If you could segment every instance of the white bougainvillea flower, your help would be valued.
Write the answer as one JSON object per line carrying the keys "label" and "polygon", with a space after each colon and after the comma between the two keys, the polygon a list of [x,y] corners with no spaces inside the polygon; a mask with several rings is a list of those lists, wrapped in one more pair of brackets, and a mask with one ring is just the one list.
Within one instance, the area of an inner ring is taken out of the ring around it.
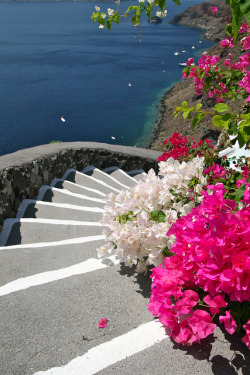
{"label": "white bougainvillea flower", "polygon": [[108,15],[111,17],[112,15],[113,17],[114,11],[114,10],[110,8],[107,8]]}
{"label": "white bougainvillea flower", "polygon": [[100,11],[100,7],[96,6],[95,5],[95,9],[98,13]]}
{"label": "white bougainvillea flower", "polygon": [[[170,250],[175,240],[175,236],[171,236],[167,237],[166,234],[172,225],[179,217],[190,213],[195,206],[195,202],[188,199],[192,194],[190,191],[189,184],[192,179],[196,178],[200,180],[196,190],[198,194],[204,185],[206,185],[206,179],[202,175],[204,164],[204,158],[196,158],[188,162],[180,162],[171,158],[164,162],[159,162],[159,175],[157,176],[153,170],[150,170],[135,187],[123,191],[116,196],[112,193],[106,196],[106,204],[103,218],[101,221],[105,226],[103,233],[106,237],[107,243],[98,249],[98,257],[106,256],[114,252],[120,260],[128,266],[137,265],[137,272],[143,272],[151,265],[158,266],[163,263],[164,257],[163,251],[167,249]],[[203,199],[199,195],[196,201]],[[158,213],[163,220],[159,220]]]}
{"label": "white bougainvillea flower", "polygon": [[155,0],[147,0],[149,4],[152,4],[154,1]]}

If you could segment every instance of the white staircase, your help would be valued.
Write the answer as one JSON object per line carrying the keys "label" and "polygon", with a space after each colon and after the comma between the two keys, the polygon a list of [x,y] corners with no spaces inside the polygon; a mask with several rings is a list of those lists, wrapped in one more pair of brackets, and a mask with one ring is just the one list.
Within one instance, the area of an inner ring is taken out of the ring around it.
{"label": "white staircase", "polygon": [[[60,179],[55,179],[50,186],[42,186],[37,200],[23,200],[16,219],[6,219],[0,238],[0,375],[92,375],[133,374],[137,375],[200,374],[214,374],[213,363],[206,359],[197,361],[182,350],[176,349],[166,335],[164,330],[148,311],[147,306],[150,294],[150,279],[143,275],[136,276],[133,271],[119,264],[114,255],[104,259],[97,259],[96,249],[104,243],[103,226],[100,222],[105,204],[105,195],[111,192],[117,193],[124,189],[135,186],[142,177],[143,169],[127,173],[115,167],[101,171],[91,166],[81,172],[71,169]],[[212,354],[230,360],[234,354],[222,333],[218,331]],[[108,326],[103,329],[98,328],[98,321],[104,317],[109,318]],[[206,346],[210,347],[208,342],[202,350],[206,351]]]}

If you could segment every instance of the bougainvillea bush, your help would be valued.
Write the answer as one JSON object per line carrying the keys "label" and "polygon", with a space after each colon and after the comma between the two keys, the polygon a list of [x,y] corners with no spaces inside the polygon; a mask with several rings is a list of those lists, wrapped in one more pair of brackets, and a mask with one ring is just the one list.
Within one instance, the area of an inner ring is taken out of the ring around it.
{"label": "bougainvillea bush", "polygon": [[186,216],[178,219],[171,227],[166,236],[175,236],[176,240],[171,248],[172,257],[165,257],[164,265],[152,269],[152,293],[149,305],[149,310],[153,315],[158,316],[163,325],[170,330],[170,334],[177,343],[190,344],[198,342],[213,332],[216,326],[213,322],[214,315],[219,313],[219,322],[224,324],[226,330],[231,334],[244,328],[249,331],[243,339],[250,349],[250,338],[249,334],[250,322],[250,215],[249,207],[250,200],[250,184],[241,180],[238,184],[238,187],[245,185],[242,199],[238,204],[233,200],[224,198],[226,190],[223,184],[209,185],[202,193],[203,201]]}
{"label": "bougainvillea bush", "polygon": [[[166,234],[174,222],[183,215],[187,215],[191,210],[201,200],[200,193],[202,188],[206,183],[207,177],[202,175],[204,167],[204,158],[197,157],[187,162],[180,162],[171,158],[164,162],[159,162],[159,176],[152,170],[134,187],[116,196],[112,193],[107,196],[107,204],[102,222],[106,227],[105,232],[108,243],[97,250],[100,257],[115,252],[120,259],[128,266],[137,265],[137,272],[143,272],[149,264],[155,266],[162,264],[164,256],[169,250],[174,241],[174,236],[167,237]],[[192,188],[189,187],[192,181]]]}
{"label": "bougainvillea bush", "polygon": [[[107,244],[98,249],[99,257],[114,252],[127,265],[137,265],[137,272],[144,271],[148,265],[155,266],[152,271],[152,293],[148,307],[150,312],[159,319],[174,340],[185,345],[191,345],[210,335],[216,328],[216,322],[222,323],[229,334],[237,332],[243,333],[243,341],[250,350],[250,186],[248,166],[236,171],[229,169],[225,160],[218,158],[209,141],[189,144],[187,138],[175,133],[170,139],[165,141],[166,151],[159,159],[159,177],[151,170],[137,186],[117,196],[109,194],[103,222],[106,227]],[[212,115],[213,124],[220,129],[225,128],[229,134],[235,136],[232,142],[238,141],[240,147],[249,146],[250,126],[249,104],[250,100],[250,51],[250,9],[246,0],[227,0],[232,12],[232,24],[227,25],[226,30],[228,38],[221,42],[221,48],[233,48],[237,40],[245,54],[238,61],[234,61],[230,51],[222,67],[219,56],[209,56],[203,54],[196,67],[193,59],[189,59],[182,78],[193,77],[196,94],[216,100],[217,104],[208,111],[201,110],[202,103],[188,109],[185,101],[175,111],[175,117],[182,113],[184,120],[193,117],[192,126],[196,126],[204,116]],[[120,0],[117,0],[117,10],[108,8],[107,13],[102,12],[98,6],[92,16],[93,21],[98,23],[100,28],[111,28],[112,23],[119,24],[120,17],[129,18],[134,26],[140,24],[142,11],[151,19],[151,13],[156,7],[158,16],[166,16],[165,1],[151,0],[139,0],[139,4],[131,6],[122,14],[119,10]],[[244,106],[233,112],[224,100],[234,101],[244,99]],[[215,17],[218,7],[211,7],[211,11]],[[247,22],[240,27],[243,14]],[[173,0],[176,4],[180,4],[180,0]]]}
{"label": "bougainvillea bush", "polygon": [[[99,256],[104,256],[113,252],[128,266],[136,265],[138,272],[143,272],[150,266],[156,266],[152,270],[152,293],[148,307],[150,312],[159,319],[173,339],[180,344],[189,345],[198,342],[212,333],[216,327],[215,316],[218,315],[217,322],[224,325],[227,332],[232,334],[236,331],[243,333],[243,340],[250,349],[250,188],[249,166],[245,165],[237,170],[230,169],[226,160],[219,158],[209,141],[188,143],[187,137],[183,137],[178,132],[164,142],[168,150],[159,157],[159,176],[152,169],[135,187],[123,192],[117,196],[113,194],[108,195],[105,213],[102,221],[106,228],[107,244],[98,249]],[[189,152],[193,154],[193,159],[189,160]]]}

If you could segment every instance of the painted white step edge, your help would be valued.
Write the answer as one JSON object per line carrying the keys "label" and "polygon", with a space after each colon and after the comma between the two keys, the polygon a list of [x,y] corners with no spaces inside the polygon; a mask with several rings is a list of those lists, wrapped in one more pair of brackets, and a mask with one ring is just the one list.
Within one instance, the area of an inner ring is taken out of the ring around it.
{"label": "painted white step edge", "polygon": [[106,196],[106,194],[99,191],[98,190],[87,187],[85,187],[81,185],[77,184],[67,180],[59,179],[54,179],[50,185],[51,187],[55,187],[56,183],[59,181],[66,182],[73,186],[77,186],[75,187],[82,189],[84,192],[84,190],[88,191],[93,192],[100,195],[104,197]]}
{"label": "painted white step edge", "polygon": [[33,249],[47,247],[53,247],[67,245],[81,244],[96,241],[101,241],[106,239],[105,235],[99,235],[97,236],[93,236],[73,238],[65,240],[56,241],[50,242],[43,242],[27,244],[22,244],[7,246],[2,246],[0,247],[0,251],[5,251],[28,248]]}
{"label": "painted white step edge", "polygon": [[30,204],[35,204],[36,207],[43,206],[49,206],[57,208],[63,208],[71,210],[81,211],[103,213],[104,211],[105,210],[98,207],[94,207],[80,206],[69,204],[60,203],[56,203],[44,201],[38,201],[30,199],[25,199],[22,203],[20,207],[16,216],[16,218],[23,218],[23,216],[27,208]]}
{"label": "painted white step edge", "polygon": [[[34,375],[93,375],[108,367],[129,357],[143,351],[164,340],[168,340],[168,343],[172,343],[167,335],[164,328],[158,320],[154,320],[143,324],[132,330],[120,336],[116,337],[111,340],[98,345],[88,350],[84,355],[76,357],[67,364],[60,367],[56,367],[43,371],[36,372]],[[145,371],[141,371],[142,374]]]}
{"label": "painted white step edge", "polygon": [[21,278],[12,281],[0,287],[0,296],[2,296],[32,287],[38,286],[49,283],[64,279],[66,278],[91,272],[119,264],[119,260],[114,256],[110,256],[112,257],[101,259],[90,258],[85,261],[65,268],[49,271],[44,272]]}
{"label": "painted white step edge", "polygon": [[71,170],[68,170],[65,174],[62,179],[66,179],[68,175],[72,172],[75,172],[77,174],[82,175],[86,178],[91,180],[97,184],[97,187],[99,183],[100,184],[106,187],[107,187],[112,190],[119,193],[120,191],[117,189],[112,187],[100,180],[96,179],[81,172],[79,172],[73,169],[69,169]]}
{"label": "painted white step edge", "polygon": [[121,169],[117,167],[110,167],[105,169],[104,168],[104,172],[109,173],[107,172],[111,172],[117,170],[118,170],[128,178],[135,183],[138,184],[138,181],[129,175],[128,172],[126,172]]}
{"label": "painted white step edge", "polygon": [[0,246],[5,246],[11,232],[11,230],[14,224],[19,223],[41,224],[59,225],[62,226],[62,225],[69,226],[69,225],[74,226],[88,226],[103,227],[106,225],[99,222],[85,222],[81,221],[65,220],[49,219],[35,218],[16,218],[12,219],[6,219],[4,223],[4,226],[1,233],[0,234]]}
{"label": "painted white step edge", "polygon": [[[112,181],[113,181],[117,184],[121,186],[122,188],[129,189],[129,186],[126,185],[120,182],[116,179],[113,177],[109,175],[103,171],[93,166],[90,166],[86,167],[83,171],[82,169],[82,173],[87,173],[87,172],[95,170],[102,175],[108,178]],[[99,179],[98,180],[99,182]]]}
{"label": "painted white step edge", "polygon": [[84,199],[95,202],[104,203],[106,203],[107,202],[103,199],[94,198],[81,194],[73,193],[70,191],[66,189],[60,189],[52,187],[47,185],[43,185],[40,190],[38,195],[37,200],[42,200],[47,190],[58,191],[58,192],[63,194],[68,195],[79,198]]}

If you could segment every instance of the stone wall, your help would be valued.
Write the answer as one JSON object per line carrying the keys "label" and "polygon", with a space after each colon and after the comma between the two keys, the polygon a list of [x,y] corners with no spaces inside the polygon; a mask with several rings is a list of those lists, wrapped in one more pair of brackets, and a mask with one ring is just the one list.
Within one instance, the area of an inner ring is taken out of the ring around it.
{"label": "stone wall", "polygon": [[157,170],[157,159],[160,153],[155,151],[124,146],[108,145],[108,144],[89,142],[74,142],[70,143],[60,143],[50,144],[22,150],[9,154],[0,157],[0,230],[2,229],[3,223],[5,218],[14,218],[23,199],[36,199],[39,191],[42,185],[49,185],[54,178],[61,178],[68,169],[73,168],[79,171],[83,170],[87,165],[93,165],[98,168],[103,169],[112,166],[117,166],[126,171],[138,169],[143,169],[147,172],[151,168]]}

